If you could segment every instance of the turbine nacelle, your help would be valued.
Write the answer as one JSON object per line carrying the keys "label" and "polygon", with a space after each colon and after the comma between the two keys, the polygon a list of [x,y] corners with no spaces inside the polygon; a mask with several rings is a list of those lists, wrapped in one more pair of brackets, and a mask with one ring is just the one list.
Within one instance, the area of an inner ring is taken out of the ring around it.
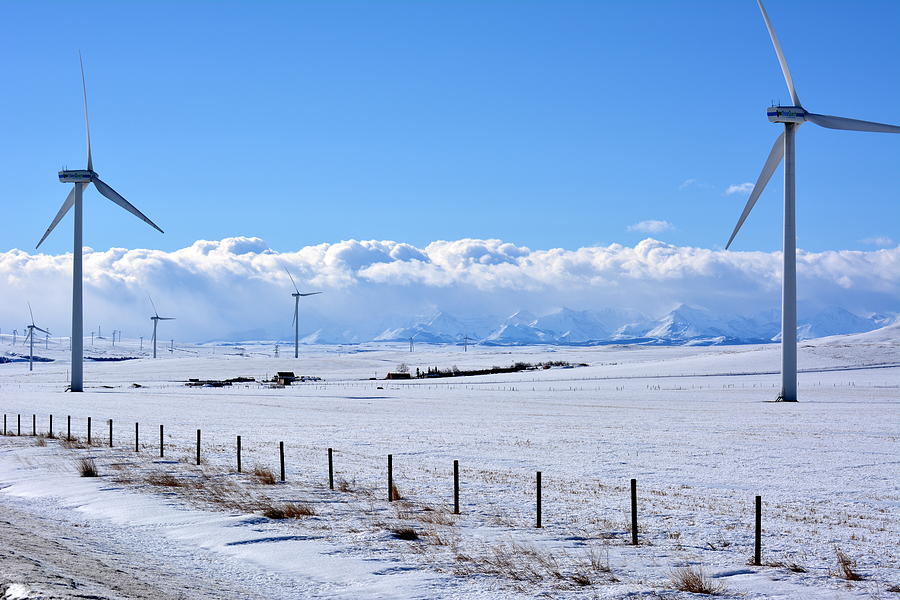
{"label": "turbine nacelle", "polygon": [[93,170],[63,170],[58,172],[59,179],[61,183],[89,183],[95,179],[97,175]]}
{"label": "turbine nacelle", "polygon": [[769,121],[775,123],[802,123],[806,121],[807,111],[801,107],[791,106],[772,106],[767,109],[767,116]]}

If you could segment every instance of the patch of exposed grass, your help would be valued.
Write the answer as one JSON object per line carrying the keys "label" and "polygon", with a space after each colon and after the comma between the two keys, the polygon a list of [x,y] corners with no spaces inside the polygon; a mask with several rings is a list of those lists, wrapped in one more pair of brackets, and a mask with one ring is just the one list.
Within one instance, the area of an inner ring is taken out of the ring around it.
{"label": "patch of exposed grass", "polygon": [[705,574],[701,568],[690,566],[678,569],[672,572],[671,577],[672,584],[677,590],[699,594],[718,595],[725,591],[724,585],[718,582],[713,581]]}
{"label": "patch of exposed grass", "polygon": [[390,496],[393,501],[402,500],[403,498],[398,489],[396,484],[392,483],[390,491]]}
{"label": "patch of exposed grass", "polygon": [[418,534],[413,528],[407,527],[398,527],[390,530],[393,536],[398,539],[412,541],[420,539]]}
{"label": "patch of exposed grass", "polygon": [[268,485],[274,485],[276,482],[276,477],[274,473],[269,469],[261,466],[257,466],[253,469],[252,473],[257,479],[261,484]]}
{"label": "patch of exposed grass", "polygon": [[163,487],[181,487],[185,486],[185,482],[168,473],[156,472],[158,473],[152,473],[146,476],[145,481],[151,485]]}
{"label": "patch of exposed grass", "polygon": [[287,503],[280,505],[272,505],[265,508],[262,512],[265,517],[271,519],[297,519],[315,515],[314,509],[310,505],[299,503]]}
{"label": "patch of exposed grass", "polygon": [[82,458],[76,463],[76,467],[81,477],[98,477],[99,475],[98,470],[94,461],[92,458]]}
{"label": "patch of exposed grass", "polygon": [[835,546],[835,552],[837,565],[836,569],[832,571],[832,575],[850,581],[860,581],[864,577],[856,571],[856,562],[840,549],[839,547]]}

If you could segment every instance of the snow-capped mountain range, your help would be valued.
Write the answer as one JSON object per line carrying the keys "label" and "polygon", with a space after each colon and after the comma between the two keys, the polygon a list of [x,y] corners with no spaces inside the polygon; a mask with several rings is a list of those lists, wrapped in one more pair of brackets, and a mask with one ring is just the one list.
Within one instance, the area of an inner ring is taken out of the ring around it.
{"label": "snow-capped mountain range", "polygon": [[[661,317],[655,319],[634,311],[614,309],[576,311],[565,307],[540,317],[522,310],[506,317],[461,318],[442,312],[411,319],[402,324],[384,324],[367,332],[337,327],[324,327],[304,337],[304,343],[358,343],[366,341],[407,341],[411,338],[421,343],[463,343],[467,335],[470,343],[494,345],[526,345],[535,344],[580,345],[625,344],[631,343],[665,345],[701,345],[767,343],[780,341],[780,316],[777,310],[764,311],[752,316],[721,316],[701,307],[680,305]],[[898,314],[857,315],[839,307],[832,307],[822,310],[810,310],[800,306],[798,333],[800,340],[834,335],[867,332],[898,321]]]}

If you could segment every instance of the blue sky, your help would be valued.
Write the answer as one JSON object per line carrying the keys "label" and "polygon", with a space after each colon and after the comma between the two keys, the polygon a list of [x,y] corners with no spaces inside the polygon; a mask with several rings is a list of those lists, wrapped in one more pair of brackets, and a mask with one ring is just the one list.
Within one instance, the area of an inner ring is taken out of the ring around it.
{"label": "blue sky", "polygon": [[[788,94],[756,4],[752,0],[697,2],[516,2],[305,2],[6,3],[0,47],[5,63],[0,159],[6,168],[2,249],[32,249],[68,192],[55,178],[59,167],[84,167],[84,139],[77,50],[83,51],[88,80],[95,167],[99,175],[166,230],[162,236],[90,190],[87,195],[85,244],[101,250],[111,247],[178,249],[198,240],[257,235],[278,251],[347,239],[391,239],[421,246],[435,239],[497,238],[533,248],[575,247],[616,242],[632,245],[649,234],[628,227],[646,220],[666,221],[673,228],[651,234],[673,244],[716,248],[724,245],[747,196],[726,193],[728,186],[754,181],[778,131],[764,116],[771,99],[788,103]],[[789,61],[800,98],[810,111],[900,124],[900,2],[858,3],[769,0],[767,6]],[[873,249],[872,238],[900,239],[900,136],[830,131],[807,124],[798,135],[799,245],[806,250]],[[772,251],[781,246],[780,170],[736,241],[734,249]],[[70,250],[71,221],[68,217],[41,249],[54,254]]]}

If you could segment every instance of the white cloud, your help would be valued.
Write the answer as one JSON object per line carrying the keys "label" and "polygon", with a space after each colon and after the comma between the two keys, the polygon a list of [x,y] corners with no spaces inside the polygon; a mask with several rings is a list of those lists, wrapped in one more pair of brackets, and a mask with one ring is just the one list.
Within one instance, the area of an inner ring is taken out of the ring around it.
{"label": "white cloud", "polygon": [[746,183],[735,184],[729,185],[725,192],[726,195],[741,194],[749,194],[753,190],[754,184],[750,182],[744,182]]}
{"label": "white cloud", "polygon": [[674,229],[674,227],[670,222],[659,220],[645,220],[627,227],[627,231],[653,234],[668,231]]}
{"label": "white cloud", "polygon": [[698,183],[698,180],[691,178],[692,179],[687,179],[682,182],[679,186],[679,189],[682,190],[686,189],[695,185]]}
{"label": "white cloud", "polygon": [[[630,247],[617,244],[568,249],[535,250],[499,240],[465,239],[433,242],[422,248],[393,241],[345,241],[310,246],[282,254],[271,250],[259,238],[230,238],[219,241],[200,241],[180,250],[118,249],[85,253],[85,317],[88,331],[97,327],[122,329],[129,338],[149,334],[151,309],[146,295],[151,294],[161,313],[178,319],[167,324],[165,339],[199,340],[228,338],[240,331],[263,330],[270,336],[290,337],[293,303],[290,283],[280,264],[286,263],[303,289],[326,292],[308,299],[301,308],[301,331],[309,332],[322,327],[358,331],[362,337],[377,335],[387,326],[435,309],[460,317],[509,314],[519,309],[540,313],[565,305],[574,309],[631,308],[657,317],[679,302],[707,307],[721,314],[751,314],[780,302],[781,253],[724,251],[672,245],[648,238]],[[858,313],[897,310],[900,293],[900,247],[869,251],[798,252],[798,290],[801,301],[844,307]],[[57,335],[68,335],[70,303],[71,255],[35,254],[14,250],[0,254],[0,327],[5,332],[22,327],[27,317],[26,301],[31,300],[37,322]]]}
{"label": "white cloud", "polygon": [[886,236],[874,236],[861,240],[862,243],[882,248],[894,247],[896,245],[895,241],[891,238]]}

